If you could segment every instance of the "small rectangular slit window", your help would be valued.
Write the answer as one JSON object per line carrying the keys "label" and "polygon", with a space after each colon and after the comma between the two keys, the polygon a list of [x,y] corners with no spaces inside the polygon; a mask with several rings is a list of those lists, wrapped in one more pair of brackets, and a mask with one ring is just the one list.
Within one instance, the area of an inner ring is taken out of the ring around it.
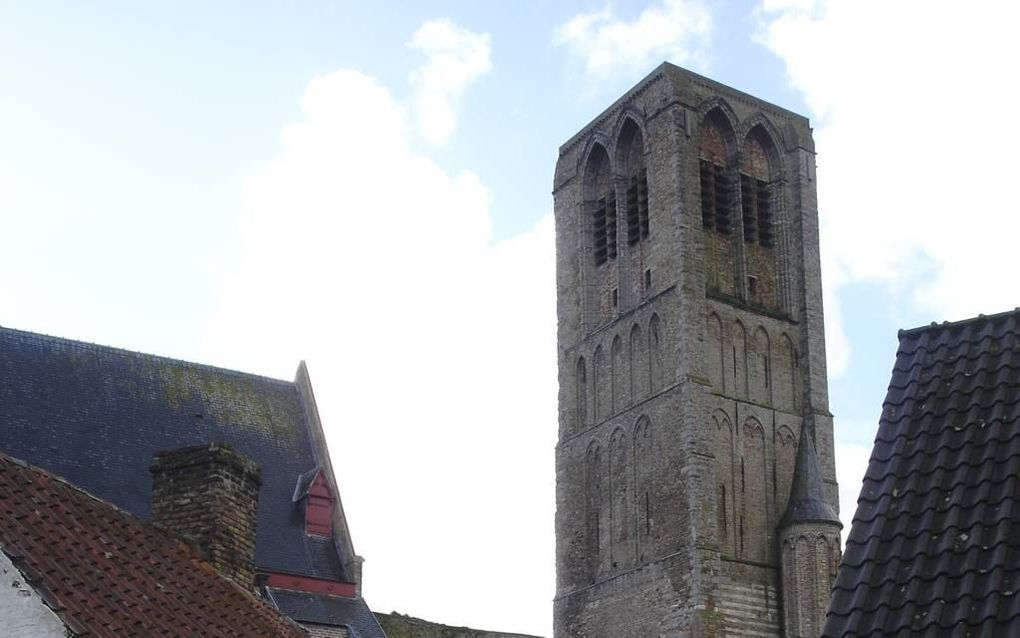
{"label": "small rectangular slit window", "polygon": [[644,283],[645,293],[650,292],[652,283],[652,274],[650,269],[646,269],[644,273]]}
{"label": "small rectangular slit window", "polygon": [[615,287],[611,292],[611,305],[615,310],[618,306],[618,291]]}

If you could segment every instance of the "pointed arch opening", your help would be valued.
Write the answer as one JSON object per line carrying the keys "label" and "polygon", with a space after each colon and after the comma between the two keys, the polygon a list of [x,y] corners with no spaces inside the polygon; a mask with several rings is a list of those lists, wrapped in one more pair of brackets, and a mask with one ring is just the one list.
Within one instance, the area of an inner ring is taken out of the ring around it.
{"label": "pointed arch opening", "polygon": [[583,429],[588,423],[588,394],[587,371],[587,366],[584,356],[578,358],[576,368],[575,380],[576,400],[575,412],[577,429]]}
{"label": "pointed arch opening", "polygon": [[618,152],[618,164],[621,174],[625,181],[626,191],[625,216],[627,241],[629,245],[634,245],[647,238],[650,233],[647,172],[645,164],[643,133],[634,120],[628,117],[621,128],[617,144]]}
{"label": "pointed arch opening", "polygon": [[732,232],[732,182],[729,170],[730,159],[733,155],[733,129],[728,119],[719,109],[714,109],[706,115],[701,124],[699,136],[699,173],[701,188],[702,218],[704,227],[726,235]]}
{"label": "pointed arch opening", "polygon": [[648,354],[650,385],[650,390],[653,394],[663,388],[663,338],[661,322],[657,314],[653,314],[649,320]]}
{"label": "pointed arch opening", "polygon": [[708,316],[706,327],[705,352],[705,358],[708,376],[712,383],[713,389],[717,392],[725,392],[726,387],[724,357],[724,343],[722,322],[718,314],[711,312]]}
{"label": "pointed arch opening", "polygon": [[732,242],[733,226],[732,215],[735,199],[732,171],[732,159],[735,155],[735,136],[730,121],[718,106],[709,111],[700,124],[698,141],[700,200],[705,241],[706,285],[709,290],[731,296],[735,295],[735,250]]}
{"label": "pointed arch opening", "polygon": [[632,465],[634,469],[635,497],[637,501],[636,516],[636,551],[639,564],[650,558],[653,550],[652,546],[654,519],[654,501],[652,490],[654,483],[650,472],[655,465],[651,423],[647,416],[642,415],[636,423],[634,431],[634,456]]}
{"label": "pointed arch opening", "polygon": [[642,330],[638,324],[634,324],[631,329],[629,343],[629,351],[630,393],[633,401],[637,402],[647,397],[649,393],[650,382],[647,362],[644,360],[647,356],[647,349],[644,345]]}
{"label": "pointed arch opening", "polygon": [[744,141],[740,161],[740,202],[747,271],[747,298],[750,302],[771,307],[778,305],[776,258],[775,250],[776,238],[775,218],[778,205],[777,169],[778,153],[775,144],[763,125],[759,124],[752,127]]}
{"label": "pointed arch opening", "polygon": [[772,361],[771,344],[768,334],[762,326],[755,328],[752,344],[752,352],[749,358],[750,369],[748,374],[750,383],[750,396],[753,401],[762,405],[771,405],[772,390],[771,385]]}
{"label": "pointed arch opening", "polygon": [[596,142],[591,148],[585,169],[585,175],[583,184],[585,206],[591,219],[592,246],[595,265],[600,266],[617,257],[617,215],[616,200],[612,177],[612,168],[609,155],[604,146]]}
{"label": "pointed arch opening", "polygon": [[611,349],[611,388],[612,402],[611,409],[613,414],[619,413],[628,402],[627,387],[628,384],[624,381],[629,378],[625,367],[625,363],[622,340],[618,335],[613,338]]}
{"label": "pointed arch opening", "polygon": [[713,416],[716,440],[715,445],[716,491],[716,517],[718,543],[723,556],[736,557],[735,509],[734,498],[734,471],[733,432],[730,420],[723,412],[717,411]]}
{"label": "pointed arch opening", "polygon": [[796,361],[797,357],[793,343],[788,334],[784,332],[780,337],[775,356],[773,379],[775,383],[774,396],[778,407],[791,413],[796,413],[798,403],[797,398]]}
{"label": "pointed arch opening", "polygon": [[740,542],[742,558],[758,562],[767,562],[770,556],[770,547],[771,531],[768,526],[766,480],[766,462],[763,426],[754,418],[749,418],[743,425],[741,435],[741,519]]}
{"label": "pointed arch opening", "polygon": [[609,416],[610,382],[604,352],[601,345],[596,347],[594,354],[593,373],[594,381],[593,386],[595,395],[594,406],[594,422],[598,423],[604,420]]}
{"label": "pointed arch opening", "polygon": [[748,386],[747,363],[747,337],[745,328],[740,321],[736,320],[729,326],[729,345],[725,363],[728,370],[728,376],[732,383],[732,390],[738,398],[746,398]]}
{"label": "pointed arch opening", "polygon": [[610,527],[611,531],[610,560],[612,569],[625,569],[632,566],[634,557],[634,537],[633,494],[631,460],[632,455],[627,434],[622,428],[617,428],[610,437],[609,457]]}
{"label": "pointed arch opening", "polygon": [[777,519],[785,514],[789,499],[792,483],[795,464],[797,444],[796,437],[791,429],[785,425],[781,425],[776,429],[774,483]]}
{"label": "pointed arch opening", "polygon": [[601,529],[605,518],[603,511],[602,478],[602,452],[600,446],[596,443],[592,443],[587,450],[585,466],[585,555],[587,559],[587,574],[590,582],[594,582],[599,572],[604,549],[604,534]]}

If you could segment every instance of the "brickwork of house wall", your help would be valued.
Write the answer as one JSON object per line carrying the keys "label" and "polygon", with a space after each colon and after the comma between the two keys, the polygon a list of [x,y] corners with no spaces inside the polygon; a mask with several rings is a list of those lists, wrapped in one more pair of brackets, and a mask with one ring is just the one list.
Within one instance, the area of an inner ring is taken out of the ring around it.
{"label": "brickwork of house wall", "polygon": [[[831,417],[828,413],[811,133],[806,119],[670,65],[663,65],[561,147],[554,180],[556,226],[560,423],[557,450],[557,593],[554,605],[554,633],[557,638],[591,637],[780,635],[782,611],[777,526],[786,508],[804,414],[814,415],[819,461],[833,506],[836,502]],[[647,238],[629,245],[621,225],[617,257],[597,264],[590,216],[594,167],[621,179],[639,142],[647,172],[650,228]],[[763,139],[773,146],[750,149],[746,170],[768,178],[771,246],[745,238],[739,183],[742,151]],[[710,227],[702,215],[701,173],[705,156],[719,163],[736,185],[729,203],[732,226],[728,235]],[[702,152],[700,127],[706,120],[718,123],[711,153]]]}
{"label": "brickwork of house wall", "polygon": [[213,444],[158,453],[150,466],[153,475],[152,522],[192,541],[220,573],[246,589],[254,586],[254,558],[260,473],[257,464],[222,444]]}

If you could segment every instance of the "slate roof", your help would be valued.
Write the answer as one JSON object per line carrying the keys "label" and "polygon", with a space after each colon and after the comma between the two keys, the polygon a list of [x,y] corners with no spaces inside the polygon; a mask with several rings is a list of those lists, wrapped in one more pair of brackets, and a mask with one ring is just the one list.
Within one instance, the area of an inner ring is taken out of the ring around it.
{"label": "slate roof", "polygon": [[281,611],[298,622],[323,625],[343,625],[347,627],[349,635],[353,638],[386,638],[383,630],[363,598],[347,598],[336,596],[309,596],[302,593],[276,588],[267,588],[269,599],[273,601]]}
{"label": "slate roof", "polygon": [[214,442],[224,442],[257,463],[261,471],[255,563],[259,569],[348,581],[334,541],[305,534],[303,513],[291,502],[297,480],[318,465],[302,401],[295,383],[212,367],[0,327],[0,450],[50,471],[137,516],[150,519],[152,477],[148,469],[155,452]]}
{"label": "slate roof", "polygon": [[[46,469],[137,517],[151,518],[151,461],[156,452],[215,442],[226,443],[258,464],[261,472],[255,562],[259,570],[351,582],[342,565],[353,557],[342,553],[351,546],[348,538],[323,538],[306,534],[303,509],[292,498],[303,477],[330,466],[327,452],[317,450],[310,415],[315,413],[314,397],[304,398],[297,383],[156,356],[0,327],[0,451]],[[306,609],[326,609],[333,605],[332,595],[292,592],[291,598],[303,598]],[[385,638],[382,631],[368,628],[361,638]],[[312,621],[327,625],[336,616],[324,612]],[[335,624],[357,624],[339,618]],[[368,605],[358,597],[359,609]],[[343,510],[337,493],[336,506]]]}
{"label": "slate roof", "polygon": [[44,471],[0,453],[0,547],[47,604],[76,636],[112,637],[191,636],[205,638],[246,636],[301,638],[306,633],[258,597],[220,576],[192,545],[85,492]]}
{"label": "slate roof", "polygon": [[898,351],[873,450],[832,596],[823,636],[1020,636],[1020,447],[1020,311],[900,332]]}
{"label": "slate roof", "polygon": [[826,501],[824,485],[815,452],[813,417],[808,417],[802,429],[801,444],[798,448],[792,486],[788,505],[779,527],[786,527],[802,523],[832,523],[842,529],[842,524],[831,505]]}

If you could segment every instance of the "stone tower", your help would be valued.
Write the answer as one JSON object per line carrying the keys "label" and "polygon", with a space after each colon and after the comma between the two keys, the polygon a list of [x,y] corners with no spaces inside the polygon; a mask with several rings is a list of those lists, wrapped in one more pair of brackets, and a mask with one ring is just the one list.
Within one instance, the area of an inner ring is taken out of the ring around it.
{"label": "stone tower", "polygon": [[[831,420],[827,398],[813,143],[807,119],[669,64],[663,64],[560,148],[554,181],[557,251],[559,394],[559,441],[557,447],[557,589],[554,626],[556,638],[731,636],[783,636],[788,617],[810,628],[826,607],[801,603],[827,597],[839,550]],[[827,516],[804,521],[785,513],[795,483],[826,502]],[[792,553],[782,560],[781,540],[796,543],[801,534],[813,544],[810,555]]]}

